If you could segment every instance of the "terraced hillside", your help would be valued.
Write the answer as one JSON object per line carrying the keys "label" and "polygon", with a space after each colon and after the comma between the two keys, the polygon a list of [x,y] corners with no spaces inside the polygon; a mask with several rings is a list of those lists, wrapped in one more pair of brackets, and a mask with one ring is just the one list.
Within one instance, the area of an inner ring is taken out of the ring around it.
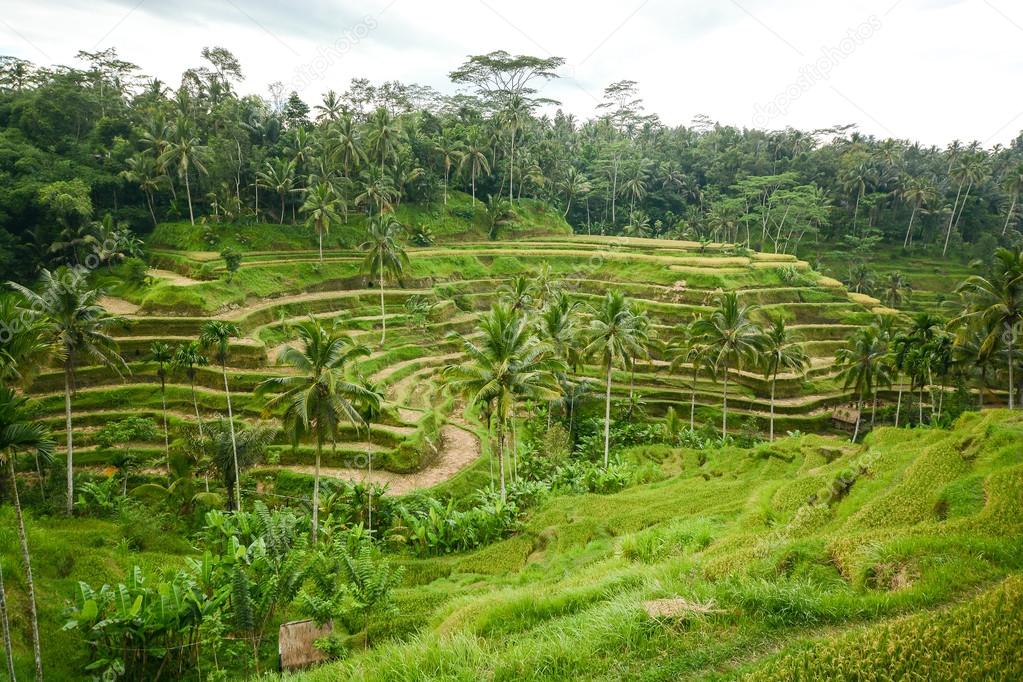
{"label": "terraced hillside", "polygon": [[[194,339],[205,319],[216,318],[237,323],[244,336],[231,342],[227,370],[236,414],[253,421],[268,416],[252,393],[259,380],[288,371],[275,365],[280,350],[294,339],[293,325],[310,315],[332,321],[374,350],[356,369],[387,394],[388,408],[369,436],[352,432],[323,462],[332,476],[360,476],[372,452],[378,480],[399,491],[436,482],[440,476],[420,473],[433,469],[447,477],[476,458],[481,448],[473,416],[461,414],[438,380],[441,368],[462,358],[451,332],[472,334],[480,312],[489,308],[500,288],[516,276],[555,281],[580,301],[593,301],[612,287],[621,288],[649,313],[656,338],[666,339],[671,328],[708,309],[716,292],[735,289],[744,303],[758,304],[758,319],[785,318],[812,360],[806,374],[780,374],[777,387],[777,430],[824,431],[830,429],[832,408],[848,399],[834,379],[833,354],[851,331],[882,310],[875,299],[847,292],[838,282],[819,275],[793,256],[747,252],[729,247],[677,241],[557,235],[528,237],[510,241],[481,241],[463,233],[463,241],[409,250],[411,269],[402,285],[384,290],[387,344],[379,347],[380,293],[361,275],[362,254],[356,250],[330,249],[320,262],[317,250],[301,248],[248,251],[230,283],[218,252],[153,247],[148,285],[122,288],[104,304],[125,318],[117,339],[132,371],[122,379],[109,370],[83,369],[78,375],[74,411],[82,452],[75,462],[85,467],[103,464],[111,455],[90,440],[90,429],[113,419],[142,414],[159,419],[160,398],[148,354],[154,340],[175,344]],[[688,415],[690,392],[689,369],[668,370],[669,360],[655,348],[650,359],[614,376],[616,398],[635,390],[654,417],[673,405]],[[167,391],[171,425],[177,426],[199,413],[211,417],[227,412],[219,366],[197,371],[195,406],[187,378],[172,374]],[[745,418],[767,419],[768,383],[754,367],[730,371],[729,408],[734,428]],[[58,431],[63,428],[62,375],[53,371],[39,376],[32,387],[43,417]],[[702,369],[695,384],[698,423],[719,419],[723,387]],[[286,447],[282,441],[275,449],[274,466],[304,473],[312,462],[312,446]],[[158,458],[163,442],[135,444],[138,451]],[[580,373],[597,377],[597,367],[586,365]],[[392,475],[420,472],[417,478]]]}
{"label": "terraced hillside", "polygon": [[294,678],[306,682],[346,679],[368,680],[871,679],[1017,679],[1023,672],[1018,652],[1023,614],[1023,508],[1018,504],[1023,487],[1023,422],[1017,412],[999,410],[964,415],[951,429],[877,429],[861,446],[809,434],[748,450],[729,448],[701,451],[638,445],[627,456],[657,465],[663,478],[610,495],[554,497],[544,502],[512,537],[471,553],[431,559],[405,559],[406,582],[396,597],[400,616],[374,622],[374,648]]}

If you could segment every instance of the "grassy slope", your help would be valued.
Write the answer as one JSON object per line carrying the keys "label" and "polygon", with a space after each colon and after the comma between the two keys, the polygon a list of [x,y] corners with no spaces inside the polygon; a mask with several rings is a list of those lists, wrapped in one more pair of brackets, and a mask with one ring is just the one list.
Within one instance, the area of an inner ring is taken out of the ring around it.
{"label": "grassy slope", "polygon": [[[543,506],[514,537],[467,555],[407,562],[409,586],[398,595],[402,616],[374,627],[395,640],[297,678],[303,682],[343,679],[634,679],[725,678],[790,679],[798,672],[817,678],[854,665],[876,675],[887,665],[943,677],[971,674],[975,665],[1002,672],[1014,665],[1022,600],[1019,578],[998,584],[1023,568],[1023,511],[1017,502],[1023,489],[1023,456],[1017,445],[1023,433],[1021,416],[1002,411],[964,416],[953,431],[877,430],[862,448],[810,435],[751,451],[714,451],[701,467],[694,452],[642,447],[633,456],[658,460],[677,475],[614,495],[555,498]],[[720,608],[720,612],[683,621],[652,621],[640,610],[643,599],[681,597]],[[857,471],[864,466],[848,491],[825,503],[822,494],[842,471]],[[891,647],[862,644],[872,633],[885,633]],[[942,607],[992,588],[992,592],[945,612]]]}

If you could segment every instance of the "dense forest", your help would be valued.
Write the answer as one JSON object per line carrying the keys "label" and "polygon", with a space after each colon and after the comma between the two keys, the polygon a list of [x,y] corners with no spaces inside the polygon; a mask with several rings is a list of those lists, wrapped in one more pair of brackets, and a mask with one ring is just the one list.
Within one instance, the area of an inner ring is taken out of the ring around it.
{"label": "dense forest", "polygon": [[177,88],[144,75],[139,66],[120,59],[114,49],[79,53],[77,66],[44,66],[0,56],[0,267],[17,279],[30,281],[41,268],[81,259],[84,248],[114,258],[133,250],[134,238],[161,221],[292,222],[378,210],[403,202],[446,202],[449,190],[457,188],[492,204],[534,196],[559,207],[577,232],[730,241],[761,250],[793,253],[824,240],[844,244],[865,256],[879,242],[959,257],[985,257],[1019,239],[1019,195],[1023,187],[1023,135],[1006,147],[953,141],[945,149],[863,135],[848,125],[810,131],[739,129],[701,118],[689,126],[670,127],[645,110],[637,82],[626,79],[609,85],[593,117],[582,121],[542,95],[543,84],[557,77],[561,59],[510,55],[501,51],[470,57],[450,74],[454,95],[395,81],[377,84],[355,77],[344,91],[329,90],[313,105],[276,83],[265,96],[239,93],[243,67],[226,48],[204,48],[199,65],[185,71]]}

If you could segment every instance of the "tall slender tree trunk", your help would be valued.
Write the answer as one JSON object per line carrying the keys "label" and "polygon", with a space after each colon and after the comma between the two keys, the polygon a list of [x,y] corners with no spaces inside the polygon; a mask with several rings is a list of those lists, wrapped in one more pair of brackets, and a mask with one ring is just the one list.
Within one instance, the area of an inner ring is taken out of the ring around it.
{"label": "tall slender tree trunk", "polygon": [[855,443],[857,440],[859,432],[861,420],[862,404],[863,400],[861,395],[857,403],[857,409],[856,420],[854,428],[854,431],[851,442]]}
{"label": "tall slender tree trunk", "polygon": [[724,369],[723,392],[723,402],[722,425],[722,439],[724,440],[727,436],[727,418],[728,396],[728,368],[726,364]]}
{"label": "tall slender tree trunk", "polygon": [[315,470],[314,475],[314,487],[312,505],[312,543],[317,545],[318,537],[318,526],[320,482],[320,474],[322,451],[322,434],[319,423],[317,423]]}
{"label": "tall slender tree trunk", "polygon": [[769,442],[774,442],[774,431],[775,409],[775,399],[776,375],[772,380],[770,399],[770,417],[769,438]]}
{"label": "tall slender tree trunk", "polygon": [[911,239],[913,223],[914,223],[915,216],[919,208],[920,204],[919,202],[916,202],[913,209],[909,223],[904,241],[904,248],[907,248],[909,243]]}
{"label": "tall slender tree trunk", "polygon": [[186,190],[187,200],[189,209],[190,221],[193,226],[195,224],[193,208],[191,196],[190,191],[190,187],[188,175],[187,170],[184,175]]}
{"label": "tall slender tree trunk", "polygon": [[499,408],[497,418],[497,425],[499,465],[500,486],[501,500],[506,501],[506,482],[505,463],[503,418],[503,409]]}
{"label": "tall slender tree trunk", "polygon": [[285,198],[284,194],[280,194],[280,220],[279,224],[283,226],[285,215]]}
{"label": "tall slender tree trunk", "polygon": [[158,224],[155,216],[155,214],[152,195],[148,190],[146,193],[148,207],[154,227]]}
{"label": "tall slender tree trunk", "polygon": [[383,256],[381,253],[380,258],[379,285],[380,295],[381,315],[382,331],[380,344],[383,346],[386,339],[386,315],[384,291],[383,260]]}
{"label": "tall slender tree trunk", "polygon": [[71,371],[70,358],[65,365],[65,416],[66,438],[66,464],[67,490],[66,513],[69,517],[73,513],[74,499],[73,456],[73,440],[71,394],[70,377]]}
{"label": "tall slender tree trunk", "polygon": [[611,392],[612,370],[612,363],[608,359],[607,365],[606,392],[604,430],[604,465],[606,469],[609,465],[609,440],[610,418]]}
{"label": "tall slender tree trunk", "polygon": [[323,261],[323,232],[322,225],[321,221],[317,221],[318,232],[319,254],[319,259],[322,264]]}
{"label": "tall slender tree trunk", "polygon": [[14,665],[12,643],[11,639],[7,606],[5,586],[3,577],[2,562],[0,562],[0,626],[2,626],[2,633],[5,650],[5,655],[9,677],[11,682],[16,682],[16,675]]}
{"label": "tall slender tree trunk", "polygon": [[923,425],[923,408],[924,390],[922,384],[919,390],[918,411],[918,426]]}
{"label": "tall slender tree trunk", "polygon": [[695,401],[696,383],[697,375],[694,370],[691,391],[690,420],[690,430],[695,431]]}
{"label": "tall slender tree trunk", "polygon": [[238,458],[236,436],[233,420],[233,414],[231,398],[226,370],[226,361],[221,363],[228,410],[229,431],[231,436],[233,463],[236,481],[235,494],[236,509],[240,512],[242,508],[241,503],[241,492],[240,473]]}
{"label": "tall slender tree trunk", "polygon": [[13,452],[8,455],[8,471],[11,479],[13,500],[15,509],[20,547],[26,578],[26,586],[28,597],[35,671],[35,679],[39,682],[43,681],[42,663],[36,601],[31,561],[24,520],[16,479]]}
{"label": "tall slender tree trunk", "polygon": [[895,419],[895,427],[898,428],[900,419],[902,397],[903,395],[903,388],[900,380],[897,404],[897,409]]}
{"label": "tall slender tree trunk", "polygon": [[1007,214],[1006,220],[1003,226],[1003,229],[1001,233],[1004,237],[1012,217],[1018,197],[1018,195],[1013,197],[1011,205]]}
{"label": "tall slender tree trunk", "polygon": [[952,213],[950,217],[945,239],[943,251],[942,253],[943,257],[946,255],[951,232],[953,228],[953,224],[958,206],[963,184],[962,180],[959,186],[954,204]]}
{"label": "tall slender tree trunk", "polygon": [[170,472],[169,447],[169,435],[167,409],[165,389],[165,379],[161,376],[161,394],[162,412],[165,441],[165,457],[169,475]]}
{"label": "tall slender tree trunk", "polygon": [[[367,489],[368,493],[367,508],[367,525],[369,534],[372,538],[373,527],[372,516],[373,507],[372,506],[373,494],[372,471],[372,448],[368,446],[367,453]],[[368,443],[372,443],[371,427],[367,421]]]}
{"label": "tall slender tree trunk", "polygon": [[[1014,409],[1014,397],[1013,362],[1013,332],[1010,327],[1008,335],[1008,345],[1007,349],[1008,369],[1009,395],[1009,408],[1010,410]],[[68,418],[70,424],[70,415]]]}

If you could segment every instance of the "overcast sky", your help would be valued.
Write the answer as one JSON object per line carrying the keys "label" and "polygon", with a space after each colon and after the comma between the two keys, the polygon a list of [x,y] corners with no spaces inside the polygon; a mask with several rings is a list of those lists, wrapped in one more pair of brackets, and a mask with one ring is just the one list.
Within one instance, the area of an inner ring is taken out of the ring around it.
{"label": "overcast sky", "polygon": [[75,52],[116,46],[121,56],[176,87],[185,68],[199,64],[202,46],[224,46],[240,58],[246,78],[242,91],[265,94],[268,82],[282,81],[313,105],[328,87],[343,91],[352,77],[422,83],[452,93],[447,74],[469,55],[496,50],[566,58],[562,81],[543,90],[581,117],[591,117],[604,85],[625,78],[637,80],[648,109],[670,124],[689,124],[696,114],[737,126],[818,128],[854,122],[863,132],[942,145],[954,139],[981,141],[986,146],[1009,142],[1023,127],[1023,4],[1016,0],[716,0],[634,0],[574,2],[543,0],[4,0],[0,23],[0,52],[44,64],[73,64]]}

